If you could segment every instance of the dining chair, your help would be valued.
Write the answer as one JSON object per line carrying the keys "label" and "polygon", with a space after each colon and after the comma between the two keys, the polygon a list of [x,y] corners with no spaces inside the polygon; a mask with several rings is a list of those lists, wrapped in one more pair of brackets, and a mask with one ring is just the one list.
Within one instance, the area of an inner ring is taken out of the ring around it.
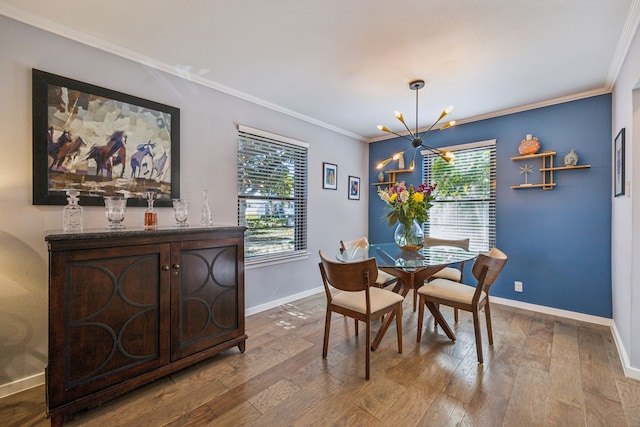
{"label": "dining chair", "polygon": [[[367,237],[364,236],[353,240],[346,241],[340,240],[340,254],[347,254],[347,257],[356,259],[361,258],[368,258],[369,243]],[[375,285],[382,288],[395,284],[398,280],[398,278],[390,274],[378,269],[378,276],[375,281]],[[359,329],[358,320],[354,319],[355,335],[359,336]]]}
{"label": "dining chair", "polygon": [[327,304],[322,359],[327,357],[332,312],[336,312],[366,323],[366,360],[365,379],[370,379],[371,325],[371,321],[387,314],[395,314],[396,321],[398,352],[402,354],[402,306],[404,298],[400,295],[391,291],[379,288],[374,285],[378,270],[377,265],[374,258],[350,262],[341,262],[329,260],[321,249],[319,253],[321,261],[319,266],[327,299]]}
{"label": "dining chair", "polygon": [[489,299],[489,290],[502,270],[507,261],[507,255],[495,247],[488,252],[478,255],[472,267],[472,274],[478,282],[475,287],[447,279],[440,278],[429,282],[418,289],[420,301],[418,315],[417,341],[420,342],[422,331],[422,327],[425,305],[430,310],[434,317],[441,317],[437,305],[445,305],[471,312],[473,316],[474,328],[478,363],[483,363],[483,357],[479,318],[479,312],[484,306],[489,345],[493,344],[492,330]]}
{"label": "dining chair", "polygon": [[[431,276],[427,281],[433,280],[437,278],[441,278],[451,280],[456,282],[463,283],[463,276],[464,262],[462,262],[457,264],[457,266],[448,266]],[[425,247],[439,246],[442,245],[458,247],[468,251],[470,242],[470,238],[462,239],[445,239],[426,236],[424,238],[424,243]],[[454,307],[454,319],[457,324],[458,321],[458,310]],[[417,290],[414,293],[414,312],[416,308]]]}
{"label": "dining chair", "polygon": [[[344,241],[340,239],[340,250],[341,254],[348,253],[350,252],[354,255],[362,254],[363,258],[367,258],[368,256],[369,243],[367,237],[365,236],[352,240]],[[397,282],[398,278],[390,274],[378,269],[378,276],[375,282],[376,285],[383,288]]]}

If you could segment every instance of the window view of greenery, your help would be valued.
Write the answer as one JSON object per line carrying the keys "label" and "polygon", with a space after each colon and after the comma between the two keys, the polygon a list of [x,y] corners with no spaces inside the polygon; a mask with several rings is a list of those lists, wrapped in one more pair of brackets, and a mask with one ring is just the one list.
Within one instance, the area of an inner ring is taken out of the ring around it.
{"label": "window view of greenery", "polygon": [[245,236],[245,254],[246,258],[259,256],[290,253],[300,249],[306,244],[304,225],[306,199],[302,197],[307,193],[300,190],[306,188],[306,149],[303,154],[298,147],[293,147],[275,142],[239,137],[238,169],[238,223],[248,227]]}
{"label": "window view of greenery", "polygon": [[489,147],[454,151],[454,161],[447,163],[438,156],[425,156],[425,183],[437,183],[433,206],[429,212],[429,219],[425,225],[426,234],[437,237],[455,239],[471,238],[470,245],[472,250],[486,251],[495,245],[495,147]]}

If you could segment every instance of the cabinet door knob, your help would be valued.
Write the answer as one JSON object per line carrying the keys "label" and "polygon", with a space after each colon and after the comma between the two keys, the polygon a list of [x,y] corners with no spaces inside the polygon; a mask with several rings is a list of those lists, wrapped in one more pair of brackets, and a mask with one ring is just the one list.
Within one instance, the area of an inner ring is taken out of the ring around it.
{"label": "cabinet door knob", "polygon": [[164,265],[161,267],[163,271],[169,271],[170,267],[168,265]]}
{"label": "cabinet door knob", "polygon": [[174,264],[173,263],[172,268],[177,270],[178,268],[179,270],[180,266],[179,264]]}

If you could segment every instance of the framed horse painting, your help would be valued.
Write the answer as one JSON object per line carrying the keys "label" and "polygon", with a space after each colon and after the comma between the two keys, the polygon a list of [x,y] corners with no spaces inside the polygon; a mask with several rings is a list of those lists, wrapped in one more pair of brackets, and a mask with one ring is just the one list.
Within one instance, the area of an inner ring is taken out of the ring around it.
{"label": "framed horse painting", "polygon": [[81,205],[103,205],[103,196],[125,195],[129,206],[147,206],[146,193],[150,191],[156,193],[156,206],[171,206],[171,199],[180,197],[179,185],[180,109],[34,69],[32,73],[33,119],[33,205],[65,205],[67,190],[79,190]]}

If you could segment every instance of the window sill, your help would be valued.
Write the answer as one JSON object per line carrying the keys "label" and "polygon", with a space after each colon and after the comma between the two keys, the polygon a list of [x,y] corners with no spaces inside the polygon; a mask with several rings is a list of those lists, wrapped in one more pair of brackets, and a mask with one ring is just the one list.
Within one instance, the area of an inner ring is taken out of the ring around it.
{"label": "window sill", "polygon": [[291,262],[297,261],[309,258],[309,252],[305,251],[301,251],[293,254],[281,255],[265,256],[253,258],[245,258],[245,268],[246,270],[268,266]]}

